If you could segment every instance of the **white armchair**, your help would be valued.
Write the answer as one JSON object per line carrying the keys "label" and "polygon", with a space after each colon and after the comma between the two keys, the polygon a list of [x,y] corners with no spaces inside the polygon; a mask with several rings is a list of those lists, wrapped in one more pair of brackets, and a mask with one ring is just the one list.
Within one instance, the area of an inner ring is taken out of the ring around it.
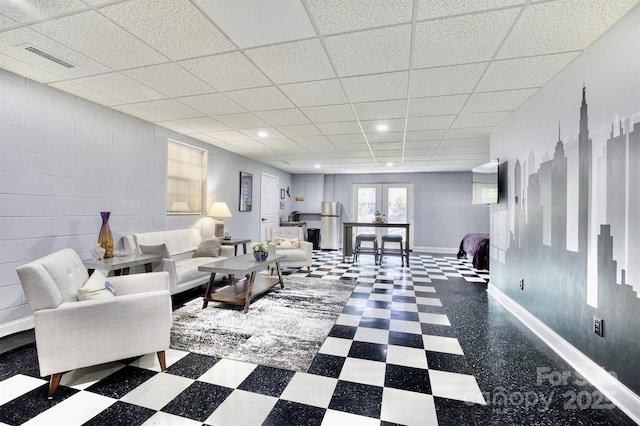
{"label": "white armchair", "polygon": [[304,235],[304,229],[301,227],[270,227],[266,229],[266,238],[275,244],[277,238],[290,239],[297,239],[298,244],[298,248],[280,248],[277,244],[274,250],[276,254],[282,254],[287,255],[287,260],[279,263],[281,267],[306,267],[309,274],[311,269],[313,250],[313,244],[305,240]]}
{"label": "white armchair", "polygon": [[51,375],[48,397],[53,398],[62,376],[67,371],[156,352],[162,369],[166,370],[165,350],[169,348],[170,330],[172,322],[171,303],[168,274],[164,272],[107,277],[117,296],[78,301],[77,294],[89,280],[88,272],[76,252],[70,249],[64,249],[16,268],[23,289],[34,315],[37,354],[41,376]]}

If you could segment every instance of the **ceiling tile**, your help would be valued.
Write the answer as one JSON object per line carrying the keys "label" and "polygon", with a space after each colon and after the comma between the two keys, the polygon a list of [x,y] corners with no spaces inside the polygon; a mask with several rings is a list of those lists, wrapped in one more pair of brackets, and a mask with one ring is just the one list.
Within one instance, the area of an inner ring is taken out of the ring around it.
{"label": "ceiling tile", "polygon": [[269,127],[267,123],[262,120],[255,115],[251,113],[240,113],[238,114],[234,114],[215,116],[215,119],[225,124],[230,127],[239,128],[248,128]]}
{"label": "ceiling tile", "polygon": [[1,15],[0,16],[0,30],[11,26],[16,24],[16,21],[13,20],[5,16]]}
{"label": "ceiling tile", "polygon": [[225,94],[234,101],[251,111],[272,110],[290,108],[294,106],[275,86],[271,86],[267,87],[255,88],[226,92]]}
{"label": "ceiling tile", "polygon": [[439,0],[418,0],[417,20],[421,20],[480,11],[522,4],[524,0],[476,0],[472,1],[466,0],[449,0],[445,1]]}
{"label": "ceiling tile", "polygon": [[280,132],[288,137],[309,136],[322,135],[318,129],[315,125],[311,124],[301,124],[303,125],[284,126],[280,126],[277,128]]}
{"label": "ceiling tile", "polygon": [[276,2],[266,1],[259,2],[248,0],[218,0],[214,2],[206,0],[194,0],[199,6],[222,31],[240,48],[247,48],[307,38],[317,36],[300,0],[280,0]]}
{"label": "ceiling tile", "polygon": [[625,14],[629,9],[637,4],[637,0],[600,0],[588,2],[588,8],[584,1],[565,1],[545,2],[528,6],[500,50],[498,58],[507,58],[537,55],[585,49],[608,28]]}
{"label": "ceiling tile", "polygon": [[127,104],[123,105],[112,106],[113,109],[143,120],[150,122],[166,121],[168,119],[162,116],[146,110],[137,106],[137,104]]}
{"label": "ceiling tile", "polygon": [[309,0],[307,3],[316,24],[322,34],[330,34],[409,22],[412,18],[412,0],[353,0],[349,1],[339,0]]}
{"label": "ceiling tile", "polygon": [[[400,119],[387,119],[381,120],[361,121],[361,125],[363,129],[366,133],[378,133],[382,134],[388,132],[404,132],[405,124],[404,118]],[[384,131],[377,131],[377,125],[384,124],[388,126],[388,130]]]}
{"label": "ceiling tile", "polygon": [[339,105],[333,105],[309,107],[302,108],[302,110],[312,121],[317,123],[324,122],[353,121],[355,117],[349,104],[341,104]]}
{"label": "ceiling tile", "polygon": [[408,68],[409,64],[411,32],[411,25],[397,26],[333,36],[325,38],[327,50],[335,66],[338,73],[341,77],[404,70]]}
{"label": "ceiling tile", "polygon": [[223,34],[188,0],[132,0],[99,9],[102,13],[168,57],[175,60],[196,56],[206,55],[231,50],[235,48]]}
{"label": "ceiling tile", "polygon": [[387,100],[402,99],[407,97],[408,72],[397,72],[390,73],[353,77],[341,79],[348,97],[351,102],[365,102]]}
{"label": "ceiling tile", "polygon": [[361,130],[357,122],[337,122],[333,123],[316,123],[317,127],[321,130],[323,134],[328,135],[336,135],[340,134],[344,135],[349,134],[354,134],[362,131]]}
{"label": "ceiling tile", "polygon": [[469,95],[466,94],[462,95],[456,95],[421,98],[413,98],[409,100],[409,116],[422,116],[441,115],[458,114],[469,97]]}
{"label": "ceiling tile", "polygon": [[517,109],[537,91],[537,89],[521,89],[519,90],[513,90],[494,92],[475,93],[471,94],[468,101],[463,110],[464,113],[503,111],[511,111]]}
{"label": "ceiling tile", "polygon": [[435,150],[440,144],[440,140],[427,140],[423,141],[407,141],[405,144],[405,150],[414,149],[426,149],[435,151]]}
{"label": "ceiling tile", "polygon": [[198,117],[196,118],[192,118],[179,120],[175,121],[179,124],[199,132],[207,132],[224,130],[228,130],[229,127],[210,117]]}
{"label": "ceiling tile", "polygon": [[183,125],[176,121],[159,121],[155,123],[155,124],[182,134],[190,134],[197,133],[197,132],[190,128]]}
{"label": "ceiling tile", "polygon": [[281,85],[280,89],[299,107],[323,105],[340,104],[345,103],[347,100],[343,91],[337,79],[325,80],[291,84]]}
{"label": "ceiling tile", "polygon": [[412,73],[412,80],[410,92],[410,97],[420,97],[471,93],[482,75],[487,65],[486,63],[471,64],[442,67],[438,68],[414,70]]}
{"label": "ceiling tile", "polygon": [[271,139],[265,142],[266,145],[274,149],[289,153],[296,152],[301,152],[305,149],[295,142],[287,138],[281,138],[279,139]]}
{"label": "ceiling tile", "polygon": [[245,112],[247,110],[222,94],[215,93],[217,94],[210,94],[186,97],[176,98],[181,102],[199,111],[204,115],[210,115],[212,116]]}
{"label": "ceiling tile", "polygon": [[[132,68],[165,62],[165,57],[103,16],[94,11],[90,11],[48,21],[33,25],[32,28],[42,34],[68,46],[73,46],[73,49],[113,69],[123,69]],[[118,46],[114,50],[111,46]]]}
{"label": "ceiling tile", "polygon": [[441,20],[423,22],[416,24],[413,66],[419,68],[487,61],[491,59],[519,13],[519,9],[508,9],[494,12],[460,16]]}
{"label": "ceiling tile", "polygon": [[367,133],[367,138],[370,143],[377,143],[398,142],[402,142],[404,137],[404,132],[391,132],[389,133]]}
{"label": "ceiling tile", "polygon": [[484,139],[478,138],[469,138],[467,139],[447,139],[442,142],[442,146],[449,147],[464,147],[471,148],[477,146],[479,142]]}
{"label": "ceiling tile", "polygon": [[436,140],[438,141],[443,139],[447,133],[447,130],[433,130],[429,131],[407,131],[406,138],[407,141],[425,141]]}
{"label": "ceiling tile", "polygon": [[227,131],[206,132],[206,134],[218,140],[229,143],[229,142],[244,141],[248,141],[252,138],[238,131],[232,130]]}
{"label": "ceiling tile", "polygon": [[408,121],[407,129],[410,131],[419,131],[432,130],[449,129],[454,121],[456,117],[455,115],[449,115],[445,116],[417,117],[410,117]]}
{"label": "ceiling tile", "polygon": [[448,139],[457,139],[472,138],[483,137],[489,134],[489,132],[495,127],[477,127],[475,128],[451,129],[448,133],[446,137]]}
{"label": "ceiling tile", "polygon": [[479,91],[486,91],[541,87],[578,55],[577,52],[560,54],[498,61],[492,63],[476,89]]}
{"label": "ceiling tile", "polygon": [[178,63],[192,73],[210,85],[221,91],[233,90],[271,85],[271,82],[240,52],[222,54],[183,61]]}
{"label": "ceiling tile", "polygon": [[395,119],[393,118],[404,118],[406,113],[406,100],[395,100],[391,101],[385,101],[358,103],[354,104],[354,107],[359,120]]}
{"label": "ceiling tile", "polygon": [[166,63],[168,64],[157,65],[125,71],[122,73],[170,97],[177,97],[216,92],[213,88],[191,74],[181,67],[173,63]]}
{"label": "ceiling tile", "polygon": [[[102,92],[99,92],[81,85],[74,81],[60,81],[62,82],[51,83],[50,86],[66,92],[97,103],[102,105],[111,106],[121,104],[122,101]],[[0,57],[0,63],[1,61],[4,68],[6,64]]]}
{"label": "ceiling tile", "polygon": [[509,111],[505,112],[491,112],[485,113],[463,114],[459,115],[452,126],[452,128],[483,127],[481,126],[496,126],[512,113]]}
{"label": "ceiling tile", "polygon": [[[257,128],[253,128],[239,129],[239,132],[243,133],[243,134],[248,136],[253,139],[259,140],[266,144],[268,140],[276,139],[285,138],[286,136],[277,130],[269,127],[261,127]],[[260,133],[265,131],[269,134],[266,136],[261,136]]]}
{"label": "ceiling tile", "polygon": [[[0,33],[0,53],[7,55],[17,60],[57,76],[57,78],[44,80],[45,83],[54,80],[67,79],[108,72],[109,68],[63,45],[28,28],[21,28]],[[27,50],[26,47],[34,47],[48,54],[56,57],[74,66],[73,68],[68,68]]]}
{"label": "ceiling tile", "polygon": [[366,144],[365,138],[362,133],[354,134],[350,134],[330,135],[327,136],[329,140],[335,144],[339,145],[350,144]]}
{"label": "ceiling tile", "polygon": [[162,118],[156,121],[177,120],[185,118],[191,118],[200,116],[201,114],[197,111],[172,99],[163,99],[159,100],[133,104],[132,105],[142,110]]}
{"label": "ceiling tile", "polygon": [[16,1],[4,1],[0,2],[0,13],[18,22],[23,23],[42,19],[68,13],[87,8],[86,4],[79,0],[58,0],[54,1],[40,1],[36,2]]}
{"label": "ceiling tile", "polygon": [[95,76],[82,78],[73,80],[78,84],[94,91],[106,94],[121,101],[118,103],[135,103],[165,98],[166,96],[134,80],[119,73],[112,73]]}
{"label": "ceiling tile", "polygon": [[336,76],[322,45],[318,39],[312,39],[252,49],[245,52],[263,72],[278,84],[335,78]]}
{"label": "ceiling tile", "polygon": [[302,112],[296,108],[292,108],[288,109],[255,112],[256,115],[266,122],[273,126],[287,125],[304,124],[309,123],[309,121]]}
{"label": "ceiling tile", "polygon": [[308,147],[306,146],[317,144],[332,144],[330,140],[326,136],[320,135],[313,136],[299,136],[291,137],[291,139],[303,146]]}
{"label": "ceiling tile", "polygon": [[433,154],[437,156],[448,155],[455,155],[457,156],[453,158],[457,158],[459,154],[464,154],[468,152],[471,148],[469,147],[448,147],[443,144],[439,146],[435,154]]}

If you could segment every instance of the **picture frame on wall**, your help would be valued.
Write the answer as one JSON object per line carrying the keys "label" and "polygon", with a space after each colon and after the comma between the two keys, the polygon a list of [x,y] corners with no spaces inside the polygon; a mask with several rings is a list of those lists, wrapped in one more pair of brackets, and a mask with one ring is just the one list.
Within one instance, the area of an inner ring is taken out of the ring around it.
{"label": "picture frame on wall", "polygon": [[248,212],[252,210],[252,183],[253,178],[251,173],[244,172],[240,171],[239,206],[239,212]]}
{"label": "picture frame on wall", "polygon": [[285,189],[283,188],[281,189],[280,190],[280,199],[283,200],[285,199]]}

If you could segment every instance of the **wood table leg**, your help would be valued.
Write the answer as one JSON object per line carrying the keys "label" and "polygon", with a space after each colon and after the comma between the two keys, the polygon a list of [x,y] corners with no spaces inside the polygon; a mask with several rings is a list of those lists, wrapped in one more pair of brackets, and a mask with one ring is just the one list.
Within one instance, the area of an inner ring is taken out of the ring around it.
{"label": "wood table leg", "polygon": [[126,267],[122,269],[122,275],[129,275],[130,269],[130,267]]}
{"label": "wood table leg", "polygon": [[146,263],[145,266],[145,272],[148,273],[152,272],[153,268],[152,270],[152,263]]}
{"label": "wood table leg", "polygon": [[122,270],[120,269],[114,269],[114,276],[118,276],[122,275]]}
{"label": "wood table leg", "polygon": [[215,272],[211,273],[211,274],[209,282],[203,298],[203,309],[205,309],[208,305],[209,300],[215,277],[216,273]]}
{"label": "wood table leg", "polygon": [[284,288],[283,282],[283,278],[281,270],[279,263],[280,262],[277,262],[275,263],[278,276],[280,285],[281,285],[281,288]]}
{"label": "wood table leg", "polygon": [[250,276],[247,285],[245,300],[245,301],[243,312],[245,315],[248,311],[252,296],[253,285],[255,280],[256,275],[256,271],[253,271]]}

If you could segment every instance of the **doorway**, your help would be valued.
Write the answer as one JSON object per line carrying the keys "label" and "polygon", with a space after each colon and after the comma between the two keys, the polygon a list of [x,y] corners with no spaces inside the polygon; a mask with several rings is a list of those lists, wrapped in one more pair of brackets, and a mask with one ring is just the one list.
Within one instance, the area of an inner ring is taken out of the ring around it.
{"label": "doorway", "polygon": [[[353,216],[356,222],[365,223],[374,221],[376,211],[380,212],[385,223],[413,223],[413,183],[390,183],[368,184],[359,183],[352,186],[352,196]],[[404,228],[376,228],[358,227],[358,233],[375,233],[379,238],[383,234],[396,234],[404,237]],[[410,226],[409,240],[410,246],[413,246],[413,236],[414,228]]]}
{"label": "doorway", "polygon": [[272,226],[279,226],[279,177],[265,173],[261,173],[261,218],[260,237],[264,242],[266,239],[266,229]]}

